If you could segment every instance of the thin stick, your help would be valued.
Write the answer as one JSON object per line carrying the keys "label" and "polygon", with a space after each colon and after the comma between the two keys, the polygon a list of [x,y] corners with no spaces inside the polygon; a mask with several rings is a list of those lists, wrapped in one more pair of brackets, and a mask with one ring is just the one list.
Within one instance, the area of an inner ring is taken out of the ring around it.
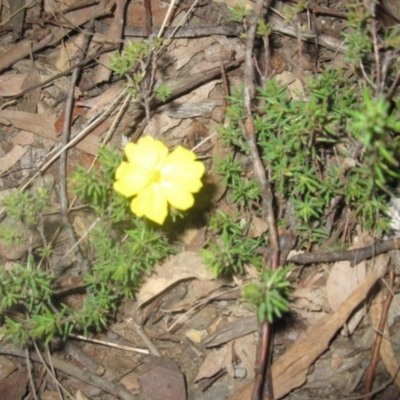
{"label": "thin stick", "polygon": [[133,318],[128,318],[127,321],[130,324],[135,328],[137,332],[140,336],[145,344],[149,349],[154,356],[161,357],[161,354],[148,337],[141,326],[138,323],[134,322]]}
{"label": "thin stick", "polygon": [[[65,109],[65,113],[62,137],[62,144],[66,150],[60,154],[59,175],[59,184],[60,208],[63,225],[69,237],[72,247],[77,241],[75,231],[69,219],[66,175],[67,153],[66,149],[69,142],[71,127],[72,114],[74,99],[75,88],[80,71],[79,67],[73,71],[71,78],[69,91]],[[83,273],[90,273],[90,268],[89,263],[83,256],[79,246],[75,246],[75,255],[80,268]],[[89,44],[87,39],[87,41],[85,45]]]}
{"label": "thin stick", "polygon": [[90,338],[85,337],[85,336],[73,334],[69,334],[69,337],[76,339],[79,339],[85,341],[102,345],[115,348],[129,351],[144,354],[150,354],[149,350],[133,347],[122,345],[112,343]]}
{"label": "thin stick", "polygon": [[36,388],[33,381],[32,372],[32,366],[30,362],[29,356],[29,352],[27,347],[25,347],[25,351],[27,367],[29,378],[30,385],[33,398],[36,400],[38,400],[36,393]]}
{"label": "thin stick", "polygon": [[[379,354],[380,349],[383,337],[382,332],[384,332],[385,324],[386,324],[390,306],[393,298],[393,293],[391,289],[387,294],[387,296],[383,305],[381,316],[379,321],[378,328],[375,339],[375,343],[372,356],[371,361],[366,371],[365,389],[364,390],[365,395],[364,400],[372,400],[374,395],[370,394],[372,388],[375,374],[378,363],[380,359]],[[394,283],[394,274],[393,269],[390,273],[390,282],[389,284],[392,290]]]}
{"label": "thin stick", "polygon": [[[279,263],[279,241],[276,224],[273,205],[273,196],[271,186],[266,174],[266,170],[262,162],[257,146],[257,140],[255,132],[254,120],[252,112],[252,101],[255,95],[255,70],[253,61],[255,36],[259,18],[262,14],[264,4],[264,0],[257,0],[253,12],[248,18],[248,29],[246,35],[246,43],[244,71],[244,105],[246,116],[244,123],[240,121],[241,128],[250,149],[250,156],[253,164],[253,168],[261,189],[263,199],[262,204],[262,212],[269,229],[269,234],[271,253],[270,259],[266,261],[264,268],[278,269]],[[270,359],[270,350],[272,339],[272,327],[267,320],[262,324],[261,333],[261,340],[258,350],[258,372],[256,376],[252,396],[252,400],[267,399],[273,399],[273,394],[271,378]],[[268,1],[267,7],[272,2]]]}
{"label": "thin stick", "polygon": [[[191,7],[179,22],[175,28],[173,30],[171,34],[158,51],[157,54],[158,55],[164,47],[165,46],[169,45],[178,29],[185,23],[186,23],[188,16],[197,5],[199,2],[199,0],[195,0]],[[158,35],[158,38],[160,38],[163,32],[160,28],[160,31]],[[165,23],[166,19],[166,17],[164,21]]]}
{"label": "thin stick", "polygon": [[[52,373],[52,374],[55,378],[58,381],[54,367],[52,362],[50,350],[48,345],[45,346],[45,347],[48,360],[49,360],[50,369]],[[59,385],[56,385],[57,391],[60,398],[62,400],[63,398],[62,392]]]}
{"label": "thin stick", "polygon": [[169,6],[167,12],[165,16],[161,27],[158,33],[157,38],[161,38],[162,37],[167,24],[169,23],[170,18],[172,14],[173,9],[175,6],[178,0],[172,0],[169,4]]}
{"label": "thin stick", "polygon": [[58,380],[54,374],[52,372],[43,358],[41,353],[38,348],[35,340],[33,339],[32,339],[36,352],[37,356],[49,375],[52,376],[55,382],[63,392],[67,394],[67,396],[71,398],[72,400],[76,400],[74,398]]}

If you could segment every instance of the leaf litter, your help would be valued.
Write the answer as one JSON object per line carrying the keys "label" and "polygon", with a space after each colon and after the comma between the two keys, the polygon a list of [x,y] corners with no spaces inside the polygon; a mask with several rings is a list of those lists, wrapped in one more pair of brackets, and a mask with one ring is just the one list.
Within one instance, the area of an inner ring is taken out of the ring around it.
{"label": "leaf litter", "polygon": [[[105,381],[120,381],[123,390],[99,390],[94,382],[69,375],[66,368],[59,378],[77,398],[200,399],[213,398],[250,399],[257,362],[258,325],[254,313],[240,302],[241,280],[214,279],[202,261],[199,250],[205,245],[206,237],[201,228],[187,226],[190,236],[180,235],[187,249],[193,244],[195,251],[182,251],[154,269],[136,294],[135,300],[127,300],[121,305],[115,322],[108,330],[97,334],[96,338],[111,343],[152,349],[148,341],[155,343],[162,357],[132,353],[88,342],[75,346],[56,349],[56,353],[63,351],[80,366],[104,376]],[[0,38],[0,124],[2,143],[0,158],[1,191],[9,191],[25,182],[25,175],[21,173],[24,157],[35,148],[45,149],[47,160],[60,139],[63,107],[68,92],[71,62],[76,58],[86,34],[94,35],[87,54],[90,60],[99,59],[100,63],[91,63],[78,87],[72,130],[77,132],[107,108],[125,89],[119,81],[110,81],[110,71],[106,66],[114,48],[100,55],[99,51],[121,41],[125,26],[144,28],[147,16],[144,7],[129,1],[123,23],[122,1],[44,1],[42,5],[46,14],[38,20],[38,7],[28,2],[2,0],[0,4],[4,29]],[[293,312],[302,323],[276,327],[275,350],[272,371],[275,398],[291,398],[290,391],[300,387],[305,393],[321,398],[336,392],[338,398],[356,388],[346,386],[346,382],[354,381],[365,372],[365,362],[370,356],[355,358],[348,355],[353,352],[366,353],[372,345],[381,314],[382,292],[378,293],[369,310],[371,325],[362,306],[376,283],[386,275],[389,260],[384,254],[373,259],[368,272],[365,260],[351,268],[349,261],[340,261],[331,266],[321,264],[303,277],[293,277]],[[227,153],[215,135],[220,118],[214,118],[223,107],[225,94],[218,76],[209,82],[191,86],[172,103],[160,107],[150,120],[149,127],[170,146],[196,141],[199,129],[214,147],[206,153],[213,159]],[[212,36],[174,40],[161,73],[176,87],[184,87],[206,71],[219,67],[221,62],[244,55],[245,48],[242,39],[235,37]],[[273,62],[282,72],[277,77],[288,86],[290,97],[303,96],[304,71],[310,67],[306,60],[293,69],[291,56],[302,57],[297,50],[297,40],[284,37],[282,44],[284,51]],[[69,171],[77,164],[90,165],[117,114],[116,110],[74,146]],[[7,393],[8,398],[22,398],[28,389],[28,379],[18,373],[19,359],[1,356],[0,393]],[[395,384],[400,387],[395,343],[389,338],[399,336],[398,311],[391,319],[392,327],[385,323],[383,343],[380,352],[384,366],[381,371],[383,378],[389,373]],[[121,147],[125,142],[126,130],[141,123],[138,104],[128,105],[111,141]],[[228,2],[210,2],[197,8],[198,20],[214,24],[226,20]],[[10,261],[25,258],[31,249],[7,249],[1,244],[0,255],[11,269]],[[151,1],[153,25],[160,27],[168,10],[168,3]],[[213,196],[216,210],[230,207],[221,200],[227,189],[216,174],[212,176],[217,188]],[[265,220],[253,215],[253,224],[248,234],[255,238],[266,232]],[[81,233],[93,224],[93,219],[78,214],[75,229]],[[66,274],[62,279],[70,291],[79,287],[80,277]],[[59,258],[69,251],[65,238],[55,248]],[[30,156],[30,169],[40,168],[44,159]],[[65,12],[63,25],[53,24],[53,15]],[[172,24],[188,9],[183,5],[177,8]],[[316,384],[331,379],[334,374],[339,377],[331,387]],[[244,72],[239,66],[228,79],[233,82]],[[193,138],[186,137],[194,121],[203,128],[194,129]],[[95,20],[98,26],[91,34],[85,23]],[[56,391],[45,389],[41,398],[52,398]],[[73,295],[68,298],[79,307],[80,295]],[[345,326],[354,319],[357,310],[358,320],[349,330]],[[72,258],[61,267],[67,270],[75,263]],[[339,54],[333,62],[346,67]],[[59,179],[53,167],[46,172]],[[57,209],[58,201],[54,193],[53,206]],[[394,13],[399,12],[389,0]],[[136,325],[143,320],[143,329]],[[348,351],[341,351],[344,342]],[[232,0],[230,6],[239,4]]]}

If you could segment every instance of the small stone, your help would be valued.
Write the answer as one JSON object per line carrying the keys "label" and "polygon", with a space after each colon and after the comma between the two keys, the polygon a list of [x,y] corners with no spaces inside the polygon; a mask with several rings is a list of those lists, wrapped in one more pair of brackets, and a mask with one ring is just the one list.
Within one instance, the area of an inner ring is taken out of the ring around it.
{"label": "small stone", "polygon": [[137,373],[131,372],[126,375],[122,378],[120,382],[131,392],[136,395],[140,390],[141,386]]}
{"label": "small stone", "polygon": [[188,329],[185,333],[186,338],[190,340],[192,342],[196,344],[200,344],[201,342],[208,334],[207,330],[203,330]]}
{"label": "small stone", "polygon": [[240,365],[235,366],[234,369],[234,377],[237,379],[244,379],[247,375],[247,371],[244,367],[239,364]]}
{"label": "small stone", "polygon": [[151,363],[146,371],[139,376],[139,379],[142,389],[138,399],[143,400],[186,400],[186,388],[183,375],[178,366],[173,360],[161,358]]}

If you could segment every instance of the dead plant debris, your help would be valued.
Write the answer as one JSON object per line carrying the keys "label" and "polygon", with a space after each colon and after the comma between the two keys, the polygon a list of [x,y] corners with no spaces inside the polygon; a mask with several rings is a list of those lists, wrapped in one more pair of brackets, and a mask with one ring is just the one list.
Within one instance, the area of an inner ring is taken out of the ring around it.
{"label": "dead plant debris", "polygon": [[[131,0],[0,0],[0,199],[20,188],[44,187],[50,195],[51,211],[42,214],[43,230],[27,229],[28,244],[10,245],[0,240],[0,257],[5,269],[12,271],[16,263],[26,263],[41,248],[56,237],[53,254],[38,268],[53,271],[60,299],[72,309],[81,309],[87,295],[81,271],[86,271],[91,254],[87,233],[96,223],[96,216],[76,201],[70,188],[72,173],[77,166],[96,169],[98,152],[106,143],[121,149],[129,140],[134,142],[146,132],[163,141],[170,149],[178,145],[197,149],[207,168],[206,191],[197,198],[197,212],[204,214],[202,222],[195,218],[178,225],[180,231],[173,233],[177,253],[145,277],[133,300],[124,297],[104,330],[90,333],[87,342],[72,334],[65,342],[56,336],[47,347],[43,341],[30,339],[22,350],[3,338],[0,345],[0,399],[41,398],[180,400],[228,399],[233,400],[324,398],[400,399],[399,348],[400,338],[399,267],[394,267],[391,285],[386,278],[398,260],[398,239],[378,240],[359,228],[353,216],[332,223],[336,227],[320,246],[300,247],[292,233],[277,229],[273,190],[264,162],[253,155],[236,154],[246,179],[255,176],[261,183],[263,200],[256,204],[260,212],[251,214],[229,201],[225,176],[215,168],[217,160],[231,153],[219,136],[219,126],[228,124],[227,98],[239,86],[246,90],[242,131],[250,144],[254,142],[254,90],[260,79],[275,77],[292,99],[304,97],[307,78],[320,74],[328,66],[342,70],[346,78],[353,74],[344,54],[349,46],[343,39],[352,2],[332,1],[278,1],[204,0],[174,2],[154,0],[137,1]],[[244,275],[215,279],[200,254],[210,239],[207,227],[210,214],[221,211],[231,216],[241,212],[250,238],[269,237],[269,246],[253,250],[274,268],[287,261],[298,264],[291,272],[291,311],[273,325],[258,325],[256,314],[241,301],[242,286],[259,275],[253,265],[246,265]],[[160,32],[167,39],[155,62],[147,65],[148,82],[163,81],[171,90],[163,102],[150,95],[127,101],[125,73],[119,76],[110,69],[111,60],[128,42],[155,41]],[[387,32],[400,22],[400,6],[397,0],[381,0],[376,9],[375,24]],[[3,313],[2,318],[29,318],[23,299]],[[256,37],[255,17],[267,20],[271,34],[266,42]],[[232,22],[232,7],[245,13],[244,23]],[[12,223],[2,207],[2,226]],[[289,11],[295,16],[292,22],[282,17]],[[271,352],[272,366],[262,357]],[[353,246],[344,250],[340,239]],[[398,47],[391,57],[399,57]],[[398,89],[395,80],[392,94]]]}

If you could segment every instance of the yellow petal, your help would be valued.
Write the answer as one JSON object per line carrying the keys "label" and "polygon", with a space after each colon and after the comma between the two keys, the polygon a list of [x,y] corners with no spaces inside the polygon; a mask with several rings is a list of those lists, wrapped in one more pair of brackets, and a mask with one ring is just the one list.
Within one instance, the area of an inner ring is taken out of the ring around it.
{"label": "yellow petal", "polygon": [[189,191],[182,187],[171,187],[165,190],[165,194],[168,202],[170,204],[175,208],[179,210],[186,210],[190,208],[194,205],[194,197]]}
{"label": "yellow petal", "polygon": [[130,143],[127,143],[124,149],[124,152],[127,159],[129,163],[133,161],[135,159],[135,155],[137,150],[137,144],[129,142]]}
{"label": "yellow petal", "polygon": [[191,192],[198,192],[203,185],[200,178],[202,177],[205,171],[204,163],[196,161],[177,161],[171,162],[169,159],[163,166],[161,170],[161,179],[163,183],[169,186],[182,186]]}
{"label": "yellow petal", "polygon": [[117,180],[122,178],[127,174],[130,172],[130,164],[126,162],[122,161],[120,165],[118,167],[115,174],[115,177]]}
{"label": "yellow petal", "polygon": [[117,179],[114,183],[114,190],[126,197],[131,197],[137,194],[147,186],[151,183],[153,175],[145,169],[136,169],[126,162],[122,162],[116,171],[116,179]]}
{"label": "yellow petal", "polygon": [[127,198],[137,195],[142,189],[146,186],[144,181],[140,182],[143,184],[140,186],[138,186],[138,180],[134,180],[132,181],[128,179],[124,179],[114,182],[114,183],[113,187],[115,191]]}
{"label": "yellow petal", "polygon": [[196,156],[193,152],[186,149],[179,145],[172,153],[168,155],[163,163],[161,170],[163,175],[165,174],[170,179],[188,179],[201,178],[205,171],[205,168],[203,163],[199,161],[194,161],[196,160]]}
{"label": "yellow petal", "polygon": [[163,224],[167,216],[168,212],[168,206],[166,197],[164,193],[160,191],[157,185],[153,185],[141,191],[132,201],[131,204],[131,211],[139,217],[145,216],[149,219],[159,224]]}
{"label": "yellow petal", "polygon": [[198,192],[203,185],[201,178],[205,171],[204,163],[195,160],[197,155],[179,145],[169,156],[167,147],[161,142],[147,136],[139,140],[137,144],[129,143],[125,148],[125,152],[128,162],[122,162],[116,172],[116,181],[113,186],[116,191],[127,197],[137,196],[131,201],[131,211],[139,217],[145,216],[149,219],[159,224],[164,223],[168,213],[168,203],[177,209],[186,210],[194,205],[194,198],[192,193]]}
{"label": "yellow petal", "polygon": [[177,146],[174,151],[169,154],[168,159],[169,160],[193,161],[198,157],[193,152],[181,146]]}
{"label": "yellow petal", "polygon": [[145,169],[152,170],[158,169],[163,161],[164,161],[168,154],[168,149],[161,141],[155,140],[150,136],[146,136],[146,137],[139,139],[138,144],[128,143],[125,148],[125,153],[128,160],[131,165],[136,168],[141,168]]}

